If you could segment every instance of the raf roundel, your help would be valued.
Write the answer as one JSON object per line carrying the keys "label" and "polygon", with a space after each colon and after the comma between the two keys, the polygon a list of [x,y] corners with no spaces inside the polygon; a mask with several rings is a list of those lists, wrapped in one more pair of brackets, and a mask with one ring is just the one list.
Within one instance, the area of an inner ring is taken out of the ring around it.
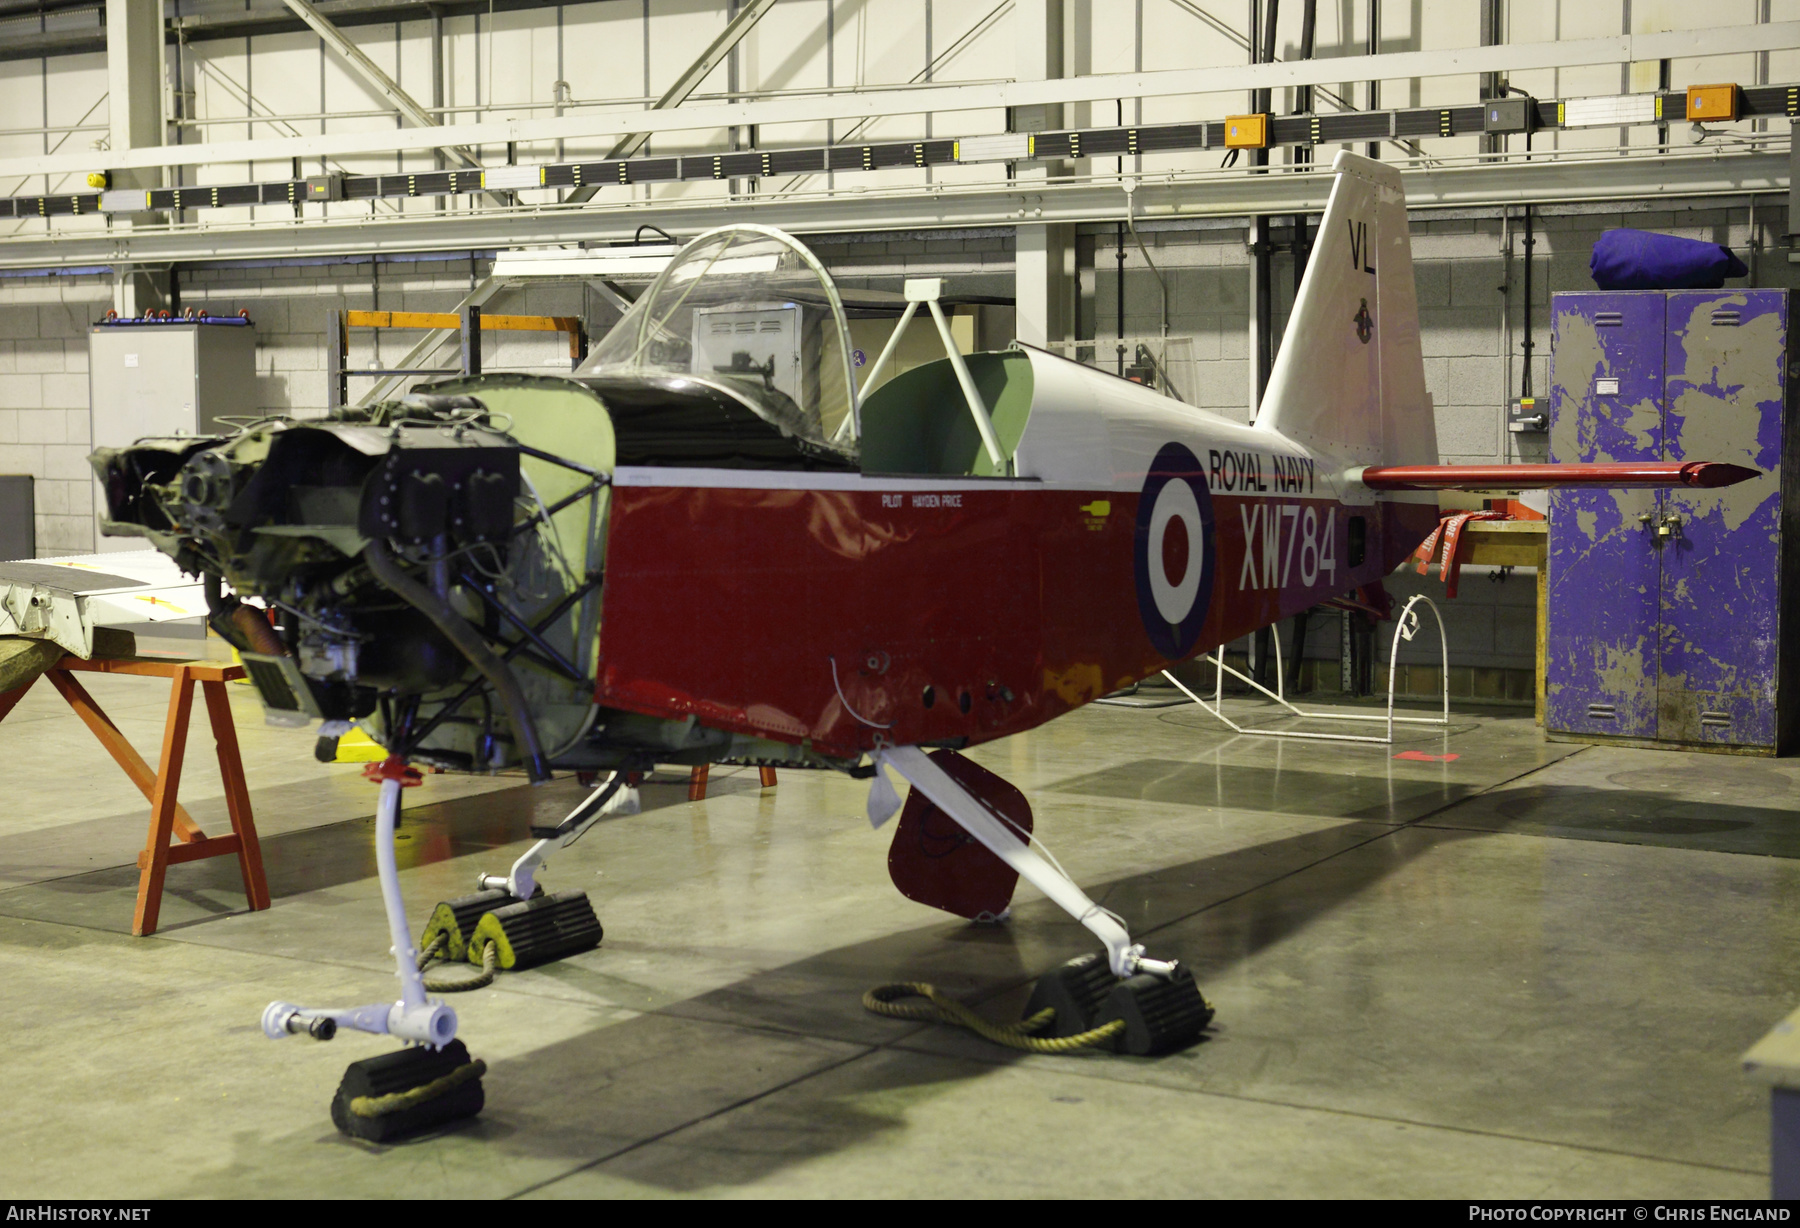
{"label": "raf roundel", "polygon": [[1134,550],[1134,568],[1140,616],[1153,645],[1168,659],[1183,659],[1197,642],[1210,604],[1215,559],[1213,513],[1204,471],[1194,453],[1179,443],[1167,443],[1158,453],[1147,476],[1139,503]]}

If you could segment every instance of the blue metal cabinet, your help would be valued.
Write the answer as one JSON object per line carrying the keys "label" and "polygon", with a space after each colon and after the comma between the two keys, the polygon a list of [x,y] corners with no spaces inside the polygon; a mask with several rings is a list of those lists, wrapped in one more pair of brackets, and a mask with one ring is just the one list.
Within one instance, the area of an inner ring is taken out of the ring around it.
{"label": "blue metal cabinet", "polygon": [[1791,531],[1784,448],[1793,386],[1788,370],[1789,293],[1775,290],[1572,293],[1553,296],[1550,455],[1557,462],[1724,460],[1758,469],[1763,476],[1723,490],[1561,491],[1552,496],[1549,532],[1546,729],[1556,734],[1772,753],[1787,747],[1793,707],[1786,681],[1797,656],[1782,645],[1783,600],[1800,537]]}
{"label": "blue metal cabinet", "polygon": [[[1660,556],[1652,546],[1656,491],[1558,491],[1552,497],[1549,532],[1549,619],[1546,652],[1546,728],[1553,731],[1641,738],[1656,737],[1656,686]],[[1562,464],[1661,460],[1666,295],[1659,292],[1554,295],[1550,458]]]}

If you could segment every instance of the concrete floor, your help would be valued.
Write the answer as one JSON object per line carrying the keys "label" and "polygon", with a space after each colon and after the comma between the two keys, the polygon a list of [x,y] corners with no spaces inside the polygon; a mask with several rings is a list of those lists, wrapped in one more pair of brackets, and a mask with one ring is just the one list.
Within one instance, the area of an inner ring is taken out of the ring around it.
{"label": "concrete floor", "polygon": [[[256,1024],[269,999],[347,1005],[394,996],[370,846],[374,792],[353,767],[314,764],[309,736],[265,728],[248,689],[233,690],[275,907],[247,914],[229,859],[172,868],[159,935],[128,936],[146,807],[51,690],[41,685],[0,727],[9,803],[0,814],[0,1018],[9,1111],[0,1117],[0,1197],[359,1196],[1087,1196],[1758,1197],[1767,1193],[1767,1105],[1738,1069],[1737,1055],[1795,1005],[1800,937],[1800,762],[1547,744],[1525,713],[1489,708],[1391,748],[1230,736],[1193,709],[1091,708],[975,754],[1031,796],[1041,834],[1068,868],[1160,956],[1188,960],[1220,1013],[1208,1042],[1167,1058],[1021,1056],[949,1028],[880,1019],[859,1008],[861,991],[881,981],[928,979],[1001,1019],[1015,1018],[1036,974],[1095,944],[1025,885],[1006,927],[972,927],[904,900],[886,880],[887,834],[867,830],[863,785],[818,773],[789,773],[763,791],[752,772],[714,773],[712,797],[691,805],[674,777],[645,789],[646,813],[601,825],[550,865],[550,889],[587,888],[608,931],[600,949],[454,999],[470,1050],[488,1061],[487,1110],[475,1122],[405,1145],[376,1149],[336,1135],[325,1109],[345,1063],[389,1048],[381,1037],[269,1043]],[[519,853],[531,815],[561,817],[580,790],[436,775],[411,794],[400,854],[412,922]],[[94,677],[92,691],[144,750],[156,746],[167,691],[143,679]],[[224,827],[203,717],[183,795],[203,826]],[[1393,759],[1399,749],[1458,756],[1445,762]]]}

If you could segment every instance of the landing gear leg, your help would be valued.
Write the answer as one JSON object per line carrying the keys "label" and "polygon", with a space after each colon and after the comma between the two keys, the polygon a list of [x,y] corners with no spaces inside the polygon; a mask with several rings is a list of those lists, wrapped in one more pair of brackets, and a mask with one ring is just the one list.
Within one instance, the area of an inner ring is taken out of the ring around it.
{"label": "landing gear leg", "polygon": [[496,967],[507,970],[544,963],[597,946],[604,932],[586,893],[573,890],[546,896],[535,878],[550,856],[572,843],[603,817],[638,812],[637,790],[628,787],[626,773],[615,772],[554,827],[531,827],[536,842],[516,861],[506,876],[478,874],[477,893],[437,905],[420,940],[426,950],[444,947],[448,958],[483,965],[489,944],[493,944]]}
{"label": "landing gear leg", "polygon": [[1100,939],[1108,951],[1104,965],[1093,955],[1078,959],[1040,980],[1027,1016],[1048,1005],[1057,1008],[1052,1035],[1073,1035],[1117,1017],[1127,1020],[1119,1046],[1129,1053],[1148,1054],[1180,1048],[1196,1040],[1213,1015],[1188,970],[1176,962],[1148,959],[1117,917],[1102,908],[917,746],[878,750],[877,762],[893,768],[974,838]]}
{"label": "landing gear leg", "polygon": [[605,817],[638,813],[639,806],[637,791],[627,786],[625,772],[615,772],[601,784],[559,824],[550,828],[532,827],[531,834],[539,840],[515,862],[507,876],[479,875],[478,886],[481,890],[505,889],[514,900],[528,900],[538,892],[535,877],[550,855],[578,839],[596,822]]}

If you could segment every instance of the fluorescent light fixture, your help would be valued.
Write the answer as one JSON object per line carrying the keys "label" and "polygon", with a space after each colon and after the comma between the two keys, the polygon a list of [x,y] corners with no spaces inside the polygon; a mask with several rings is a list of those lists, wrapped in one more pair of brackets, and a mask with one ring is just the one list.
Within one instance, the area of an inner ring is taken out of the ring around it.
{"label": "fluorescent light fixture", "polygon": [[545,167],[541,165],[518,165],[489,168],[483,171],[482,186],[486,189],[523,189],[543,186]]}
{"label": "fluorescent light fixture", "polygon": [[965,163],[1026,160],[1030,157],[1030,133],[1006,133],[994,135],[964,138],[955,142],[954,156],[957,161]]}
{"label": "fluorescent light fixture", "polygon": [[652,277],[661,272],[678,249],[673,245],[661,244],[584,249],[544,248],[498,252],[492,272],[495,277],[508,279]]}
{"label": "fluorescent light fixture", "polygon": [[1569,99],[1560,103],[1560,123],[1565,127],[1588,127],[1648,123],[1656,121],[1656,96],[1652,94],[1635,94]]}
{"label": "fluorescent light fixture", "polygon": [[149,208],[149,193],[143,188],[119,188],[103,191],[100,196],[100,209],[105,212],[142,212]]}
{"label": "fluorescent light fixture", "polygon": [[739,275],[773,273],[779,269],[780,254],[773,252],[734,256],[725,256],[707,261],[693,260],[679,266],[670,277],[673,282],[687,282],[703,276]]}

